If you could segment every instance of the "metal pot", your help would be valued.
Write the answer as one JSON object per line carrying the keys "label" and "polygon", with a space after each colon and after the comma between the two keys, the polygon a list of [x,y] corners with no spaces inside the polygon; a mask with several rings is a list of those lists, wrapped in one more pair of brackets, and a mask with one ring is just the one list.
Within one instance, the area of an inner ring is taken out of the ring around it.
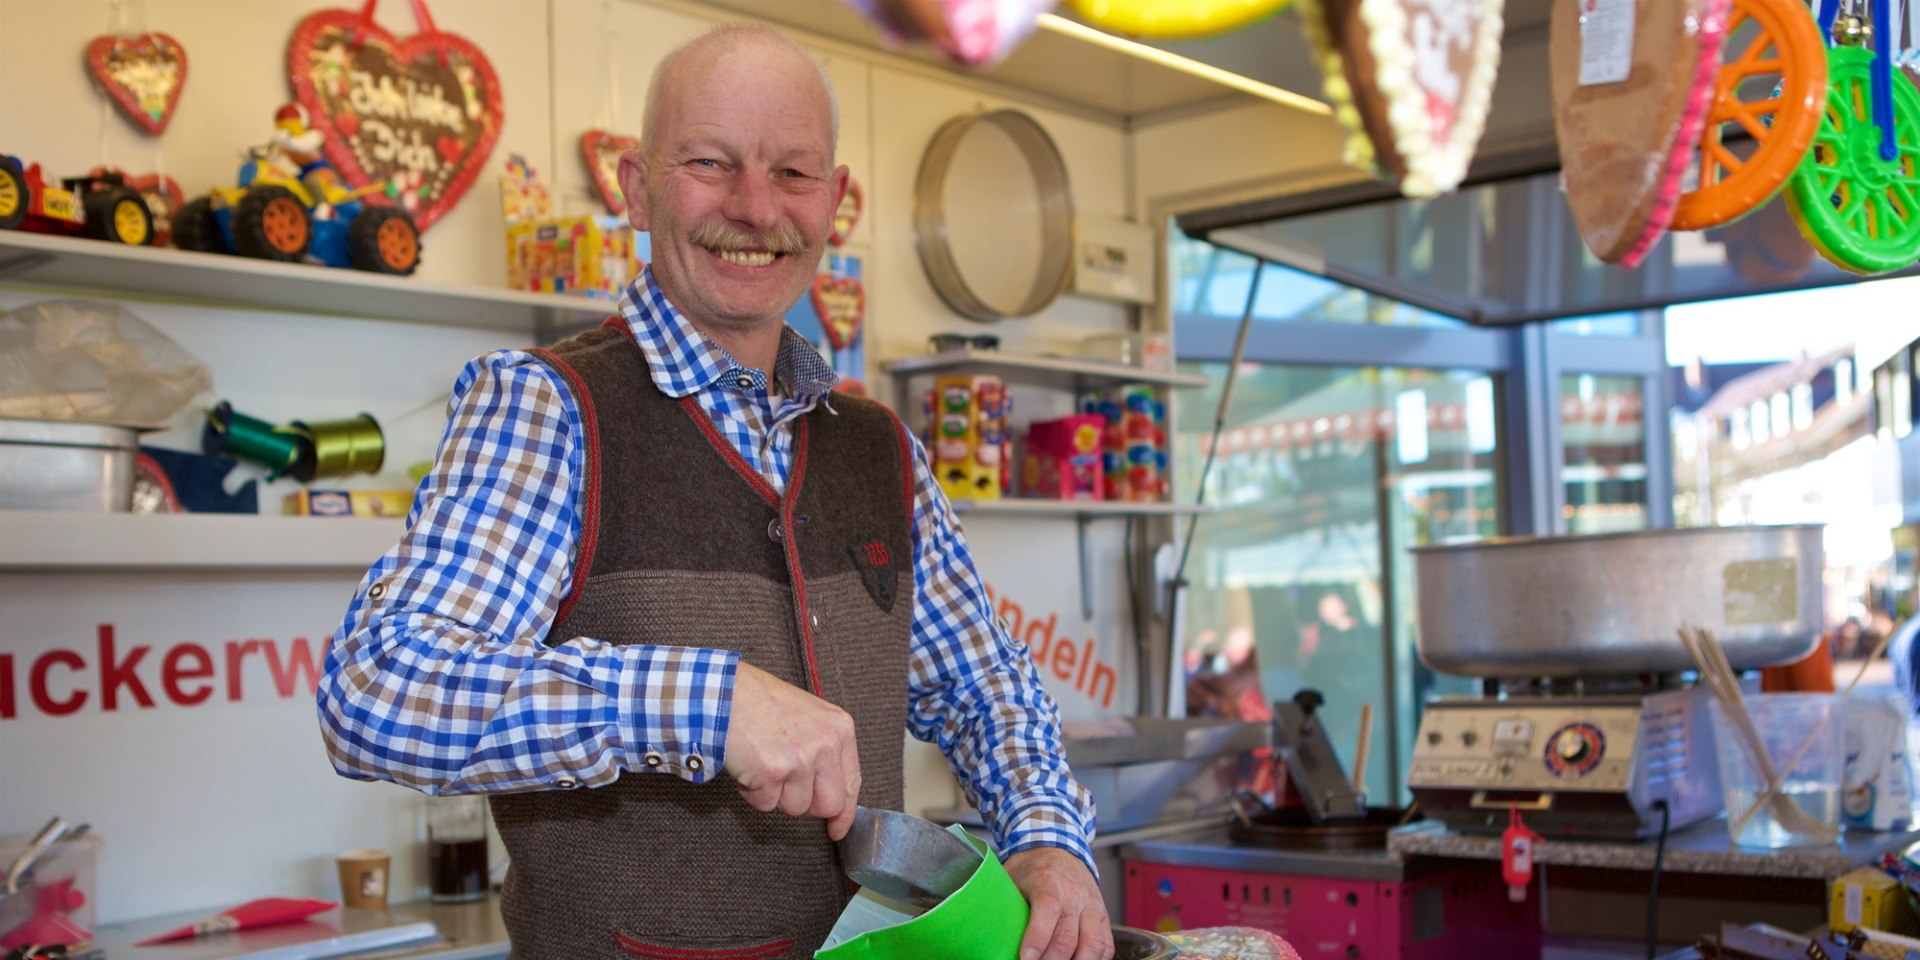
{"label": "metal pot", "polygon": [[1417,649],[1423,661],[1437,672],[1482,677],[1542,677],[1677,672],[1694,667],[1675,633],[1683,621],[1713,631],[1736,669],[1791,662],[1811,652],[1823,628],[1822,529],[1818,524],[1785,526],[1678,529],[1576,537],[1516,538],[1413,550],[1418,602]]}
{"label": "metal pot", "polygon": [[131,427],[93,422],[0,418],[0,509],[31,509],[106,512],[127,512],[130,508],[139,430]]}
{"label": "metal pot", "polygon": [[1135,928],[1118,925],[1113,925],[1115,948],[1113,960],[1173,960],[1178,957],[1179,951],[1168,939],[1159,934]]}

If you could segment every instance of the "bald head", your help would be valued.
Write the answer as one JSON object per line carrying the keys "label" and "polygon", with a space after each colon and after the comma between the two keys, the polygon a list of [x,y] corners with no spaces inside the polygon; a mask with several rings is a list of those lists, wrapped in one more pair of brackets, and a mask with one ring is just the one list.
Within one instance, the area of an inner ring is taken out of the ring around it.
{"label": "bald head", "polygon": [[826,100],[831,121],[830,143],[837,150],[839,119],[837,99],[826,71],[805,49],[777,28],[759,22],[741,21],[721,24],[668,53],[656,66],[649,84],[642,129],[643,149],[651,156],[657,156],[662,122],[668,111],[667,106],[682,84],[699,81],[714,74],[717,67],[736,56],[785,58],[803,63],[818,80],[819,92]]}

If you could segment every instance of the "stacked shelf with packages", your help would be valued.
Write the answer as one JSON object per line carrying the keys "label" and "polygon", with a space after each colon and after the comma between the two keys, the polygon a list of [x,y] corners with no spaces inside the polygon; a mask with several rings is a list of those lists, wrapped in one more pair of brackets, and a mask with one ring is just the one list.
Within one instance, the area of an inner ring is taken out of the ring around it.
{"label": "stacked shelf with packages", "polygon": [[[607,313],[607,302],[579,297],[462,287],[369,273],[13,231],[0,231],[0,283],[27,289],[207,304],[223,307],[348,316],[517,332],[536,342],[593,322]],[[363,571],[400,537],[400,521],[213,514],[157,515],[47,511],[0,511],[0,573],[212,570],[299,571]]]}

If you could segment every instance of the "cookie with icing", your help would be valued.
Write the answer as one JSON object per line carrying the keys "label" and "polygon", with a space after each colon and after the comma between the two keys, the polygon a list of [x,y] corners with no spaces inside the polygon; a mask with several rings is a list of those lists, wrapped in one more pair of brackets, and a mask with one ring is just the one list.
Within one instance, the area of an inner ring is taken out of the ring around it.
{"label": "cookie with icing", "polygon": [[1462,180],[1484,128],[1500,58],[1503,0],[1298,0],[1296,7],[1322,73],[1325,94],[1348,133],[1346,161],[1355,165],[1374,168],[1397,179],[1407,197],[1429,197],[1452,191]]}
{"label": "cookie with icing", "polygon": [[1669,227],[1714,93],[1730,0],[1554,0],[1551,12],[1549,54],[1555,128],[1567,202],[1582,240],[1599,260],[1636,267]]}

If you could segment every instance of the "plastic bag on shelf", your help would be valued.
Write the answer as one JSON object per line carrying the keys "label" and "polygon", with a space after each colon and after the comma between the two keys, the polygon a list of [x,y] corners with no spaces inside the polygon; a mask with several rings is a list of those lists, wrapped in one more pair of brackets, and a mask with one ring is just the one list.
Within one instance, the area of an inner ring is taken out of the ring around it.
{"label": "plastic bag on shelf", "polygon": [[211,378],[202,362],[174,341],[118,303],[83,300],[42,301],[0,315],[0,417],[99,421],[149,426],[165,422],[198,395],[211,391]]}

